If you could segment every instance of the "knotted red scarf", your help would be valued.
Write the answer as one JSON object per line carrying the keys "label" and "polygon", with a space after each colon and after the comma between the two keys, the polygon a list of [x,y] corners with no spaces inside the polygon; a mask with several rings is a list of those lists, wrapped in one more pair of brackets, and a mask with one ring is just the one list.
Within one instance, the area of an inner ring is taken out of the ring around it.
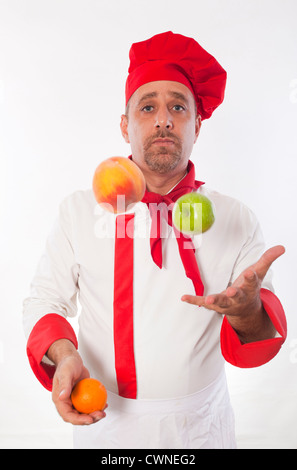
{"label": "knotted red scarf", "polygon": [[[146,191],[145,195],[142,201],[147,204],[151,214],[152,222],[150,238],[151,253],[154,261],[161,270],[162,266],[162,246],[161,219],[162,215],[166,219],[169,225],[173,227],[175,233],[181,259],[185,270],[186,276],[192,280],[196,295],[203,296],[204,288],[201,278],[195,253],[195,248],[191,239],[180,232],[172,225],[172,210],[174,202],[180,197],[185,194],[197,190],[203,183],[195,180],[195,167],[190,160],[188,166],[188,172],[184,178],[165,196],[152,192]],[[168,209],[166,214],[165,212],[162,203],[165,203]]]}

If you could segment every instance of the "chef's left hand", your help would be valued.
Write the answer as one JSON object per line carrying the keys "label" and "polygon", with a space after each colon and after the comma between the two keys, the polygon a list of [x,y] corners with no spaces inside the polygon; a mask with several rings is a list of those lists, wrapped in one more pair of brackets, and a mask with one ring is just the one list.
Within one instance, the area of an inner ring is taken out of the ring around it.
{"label": "chef's left hand", "polygon": [[270,320],[263,307],[260,296],[260,291],[262,282],[268,270],[274,261],[285,252],[285,247],[278,245],[267,250],[260,258],[257,262],[242,272],[236,280],[227,289],[220,293],[205,296],[183,295],[181,300],[197,306],[201,306],[227,316],[228,321],[245,342],[253,341],[274,336],[275,330]]}

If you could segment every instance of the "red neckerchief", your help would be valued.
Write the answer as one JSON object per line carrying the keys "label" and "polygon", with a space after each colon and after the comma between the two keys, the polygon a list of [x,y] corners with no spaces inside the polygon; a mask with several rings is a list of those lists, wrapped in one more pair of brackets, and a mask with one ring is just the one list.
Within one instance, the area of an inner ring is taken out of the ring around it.
{"label": "red neckerchief", "polygon": [[[150,242],[152,258],[159,268],[162,268],[162,249],[161,226],[161,216],[164,216],[164,212],[156,207],[160,204],[165,203],[168,208],[166,219],[169,225],[172,226],[172,211],[173,203],[181,196],[187,193],[197,190],[204,183],[195,180],[195,168],[193,163],[189,161],[186,175],[169,193],[163,196],[157,193],[146,190],[142,202],[146,203],[149,209],[152,220]],[[173,226],[178,244],[180,254],[185,270],[186,274],[192,281],[195,289],[196,295],[203,295],[204,287],[201,279],[197,262],[195,255],[195,248],[191,239],[180,232]]]}

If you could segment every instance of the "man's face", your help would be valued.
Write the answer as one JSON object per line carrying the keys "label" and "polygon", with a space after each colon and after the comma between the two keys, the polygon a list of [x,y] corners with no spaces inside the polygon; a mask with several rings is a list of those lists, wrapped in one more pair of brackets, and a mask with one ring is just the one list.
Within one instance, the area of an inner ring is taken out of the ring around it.
{"label": "man's face", "polygon": [[151,172],[162,174],[168,173],[172,174],[177,173],[186,168],[193,146],[197,139],[199,133],[201,122],[200,116],[196,114],[196,107],[194,98],[190,90],[183,84],[171,81],[158,81],[148,83],[138,88],[129,100],[129,115],[123,115],[121,121],[121,129],[126,142],[130,143],[134,162],[146,173]]}

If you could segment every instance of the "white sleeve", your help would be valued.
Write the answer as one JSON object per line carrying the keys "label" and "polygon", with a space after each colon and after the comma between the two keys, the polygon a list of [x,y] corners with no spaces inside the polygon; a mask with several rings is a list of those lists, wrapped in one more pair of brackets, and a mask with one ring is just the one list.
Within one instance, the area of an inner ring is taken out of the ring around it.
{"label": "white sleeve", "polygon": [[76,299],[78,288],[78,283],[79,267],[75,260],[72,239],[72,234],[71,219],[66,198],[60,206],[59,214],[46,242],[45,250],[41,258],[31,285],[30,297],[25,299],[23,305],[23,320],[25,335],[28,338],[33,327],[44,315],[51,313],[55,313],[65,318],[68,316],[72,317],[76,315],[77,311],[77,306]]}

